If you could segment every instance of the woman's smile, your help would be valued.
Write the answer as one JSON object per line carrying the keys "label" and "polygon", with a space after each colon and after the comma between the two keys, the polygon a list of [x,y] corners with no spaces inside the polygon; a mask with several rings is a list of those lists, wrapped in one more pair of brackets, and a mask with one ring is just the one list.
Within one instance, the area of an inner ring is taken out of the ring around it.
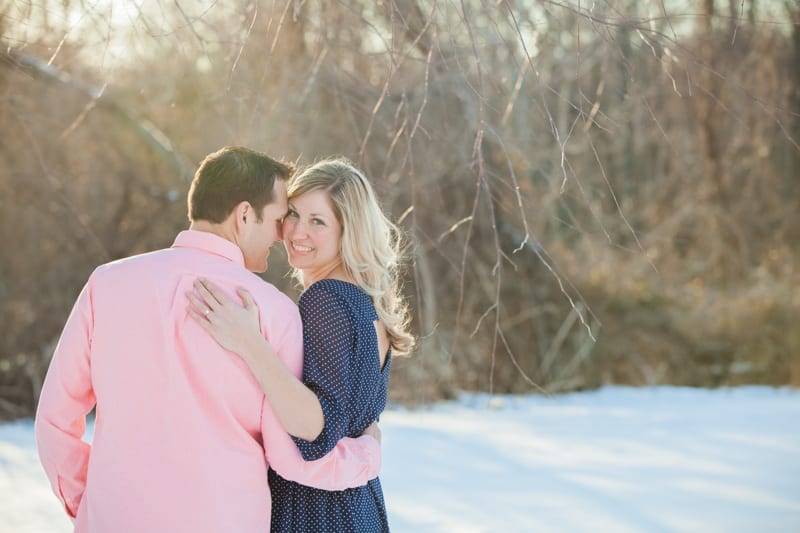
{"label": "woman's smile", "polygon": [[305,254],[310,252],[314,250],[314,248],[310,246],[300,244],[292,240],[291,245],[293,251],[300,254]]}

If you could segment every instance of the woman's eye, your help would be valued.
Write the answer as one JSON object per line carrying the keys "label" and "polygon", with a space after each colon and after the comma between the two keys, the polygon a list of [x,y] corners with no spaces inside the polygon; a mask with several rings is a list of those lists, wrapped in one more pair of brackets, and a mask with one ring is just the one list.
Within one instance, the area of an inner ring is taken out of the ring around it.
{"label": "woman's eye", "polygon": [[291,209],[290,209],[287,211],[286,218],[298,218],[298,213],[295,211]]}
{"label": "woman's eye", "polygon": [[318,218],[314,218],[310,221],[315,225],[325,225],[323,220],[322,220]]}

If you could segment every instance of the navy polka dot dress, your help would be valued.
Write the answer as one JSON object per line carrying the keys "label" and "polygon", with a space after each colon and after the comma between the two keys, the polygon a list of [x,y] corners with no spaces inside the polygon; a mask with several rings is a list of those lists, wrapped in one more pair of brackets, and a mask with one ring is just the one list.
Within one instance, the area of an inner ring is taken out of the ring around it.
{"label": "navy polka dot dress", "polygon": [[[304,357],[303,381],[319,398],[325,418],[324,429],[314,442],[294,439],[305,460],[316,460],[332,450],[342,437],[359,437],[366,427],[378,418],[386,406],[389,369],[391,360],[388,356],[383,369],[380,364],[377,336],[374,323],[378,318],[370,297],[354,284],[334,279],[323,279],[311,285],[300,297],[299,307],[303,323]],[[358,533],[389,531],[384,499],[379,479],[373,479],[365,486],[339,491],[324,491],[285,480],[270,469],[269,479],[272,495],[271,531],[276,532],[346,532]]]}

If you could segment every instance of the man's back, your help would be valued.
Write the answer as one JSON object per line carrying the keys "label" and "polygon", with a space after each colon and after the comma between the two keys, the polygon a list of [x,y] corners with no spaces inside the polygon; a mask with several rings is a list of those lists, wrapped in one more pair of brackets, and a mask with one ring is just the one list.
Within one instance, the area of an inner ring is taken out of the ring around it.
{"label": "man's back", "polygon": [[[187,206],[191,229],[180,234],[171,248],[98,267],[84,287],[65,325],[42,388],[35,422],[38,454],[54,491],[81,532],[263,532],[269,529],[271,503],[266,473],[267,465],[287,479],[330,491],[365,485],[380,469],[379,441],[368,435],[341,439],[328,455],[306,463],[265,399],[261,384],[250,373],[244,363],[218,345],[189,315],[187,293],[198,276],[210,279],[229,292],[240,286],[249,290],[260,311],[261,332],[297,381],[302,373],[302,328],[297,308],[289,299],[248,271],[265,272],[271,247],[282,238],[280,225],[288,209],[286,184],[294,168],[246,147],[227,146],[207,156],[198,167],[189,190]],[[87,415],[96,405],[96,422],[92,445],[83,441]]]}
{"label": "man's back", "polygon": [[[37,419],[37,437],[46,471],[60,471],[51,482],[73,512],[77,509],[76,531],[268,531],[270,503],[262,438],[265,404],[263,392],[240,358],[224,350],[188,316],[186,295],[197,277],[205,277],[232,291],[239,285],[249,289],[261,310],[261,325],[271,344],[295,373],[302,366],[301,326],[297,308],[286,296],[244,269],[237,246],[209,233],[183,232],[172,248],[100,266],[90,278],[67,324],[44,386]],[[59,457],[60,433],[83,434],[82,424],[73,417],[89,410],[97,399],[95,431],[87,469],[83,453],[76,454],[73,471],[61,472],[71,457]],[[60,464],[47,465],[48,459]]]}

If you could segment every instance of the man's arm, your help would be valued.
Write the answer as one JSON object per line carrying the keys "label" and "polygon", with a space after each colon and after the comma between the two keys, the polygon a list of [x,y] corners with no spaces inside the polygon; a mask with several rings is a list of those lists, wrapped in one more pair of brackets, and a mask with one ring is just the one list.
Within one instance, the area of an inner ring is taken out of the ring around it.
{"label": "man's arm", "polygon": [[365,485],[369,481],[377,477],[381,467],[381,454],[380,445],[376,439],[369,435],[365,434],[357,438],[342,438],[328,454],[314,461],[305,461],[295,443],[283,428],[265,398],[262,423],[265,453],[269,466],[285,479],[309,486],[325,490],[341,490]]}
{"label": "man's arm", "polygon": [[96,402],[90,376],[90,352],[93,322],[91,298],[91,278],[80,294],[71,312],[53,356],[40,395],[35,422],[36,443],[40,459],[54,492],[61,500],[71,518],[75,517],[85,489],[90,449],[90,445],[82,440],[85,430],[85,418]]}

